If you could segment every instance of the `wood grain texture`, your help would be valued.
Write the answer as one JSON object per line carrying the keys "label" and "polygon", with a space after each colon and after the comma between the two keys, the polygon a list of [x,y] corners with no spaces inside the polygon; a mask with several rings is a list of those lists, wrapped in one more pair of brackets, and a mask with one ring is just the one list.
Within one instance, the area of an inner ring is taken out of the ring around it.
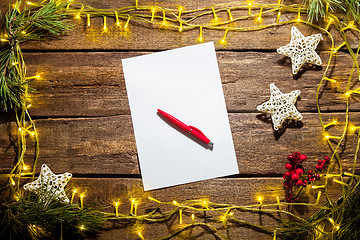
{"label": "wood grain texture", "polygon": [[[49,164],[50,168],[57,172],[69,171],[75,174],[140,174],[135,140],[130,115],[121,115],[120,116],[87,118],[69,118],[37,120],[36,125],[39,132],[41,151],[38,167],[43,163]],[[287,155],[295,151],[299,151],[308,155],[309,159],[305,165],[306,169],[313,169],[318,160],[329,154],[329,148],[322,140],[321,130],[317,114],[309,113],[303,114],[304,118],[301,124],[289,124],[282,135],[274,134],[271,123],[268,119],[264,119],[262,114],[252,113],[234,113],[229,116],[240,173],[244,175],[283,175]],[[9,140],[8,134],[0,135],[1,145],[0,158],[4,160],[0,162],[0,168],[4,173],[9,170],[15,155],[13,145]],[[350,135],[346,144],[346,150],[342,154],[345,169],[350,168],[352,164],[353,155],[355,151],[356,135]],[[341,122],[345,122],[344,115],[328,113],[323,116],[325,122],[331,121],[334,116],[338,117]],[[10,128],[9,123],[2,123],[0,127],[2,132],[12,131],[12,134],[17,129],[14,125]],[[354,113],[350,119],[355,124],[359,124],[359,113]],[[332,134],[337,135],[341,129],[340,126],[328,131]],[[33,148],[29,147],[28,154],[32,153]]]}
{"label": "wood grain texture", "polygon": [[[150,53],[148,52],[87,52],[67,53],[52,52],[48,53],[25,53],[25,59],[27,63],[29,76],[41,73],[42,79],[31,84],[38,91],[32,94],[34,98],[31,114],[35,116],[54,116],[58,117],[75,116],[109,116],[130,113],[128,103],[121,62],[121,59]],[[320,54],[323,60],[323,67],[316,67],[306,68],[299,78],[294,79],[291,73],[291,65],[289,59],[277,53],[269,52],[225,52],[219,51],[217,55],[228,112],[256,112],[256,106],[269,99],[269,84],[274,82],[284,94],[297,89],[302,90],[297,106],[300,112],[309,111],[316,112],[316,103],[315,99],[317,85],[322,77],[329,55],[326,51]],[[322,111],[335,111],[344,110],[346,105],[342,94],[347,88],[346,82],[350,72],[350,65],[351,59],[348,54],[341,53],[335,58],[336,64],[331,67],[327,77],[334,78],[340,82],[335,85],[325,81],[322,88],[320,102]],[[352,110],[360,110],[360,105],[357,99],[353,99],[350,106]]]}
{"label": "wood grain texture", "polygon": [[[75,27],[75,31],[69,32],[66,36],[54,41],[25,43],[22,49],[43,50],[136,50],[159,50],[168,49],[195,44],[199,34],[199,29],[190,30],[179,34],[178,29],[170,29],[164,30],[154,26],[133,24],[130,25],[130,33],[125,35],[123,31],[119,31],[114,25],[114,19],[108,18],[109,31],[105,33],[101,31],[103,22],[102,18],[93,19],[91,27],[86,27],[86,18],[74,21]],[[228,46],[217,45],[217,49],[238,50],[247,50],[251,49],[264,50],[274,50],[283,45],[287,44],[290,39],[290,33],[291,25],[287,25],[274,27],[260,31],[244,32],[230,32],[227,38]],[[212,4],[227,3],[232,2],[227,0],[187,1],[172,0],[168,1],[139,1],[139,5],[144,5],[153,6],[154,5],[176,9],[180,3],[188,10],[199,8],[208,7],[210,12]],[[111,8],[118,8],[126,6],[134,6],[134,0],[119,1],[113,0],[104,2],[100,0],[86,0],[80,2],[90,5],[94,7],[106,9]],[[217,31],[204,29],[204,37],[206,41],[213,41],[217,43],[224,35],[224,31]],[[317,29],[301,24],[296,24],[305,36],[320,32]],[[330,38],[324,35],[324,39],[320,44],[318,49],[329,49],[331,46]],[[257,25],[253,19],[247,21],[243,21],[234,25],[238,27],[247,27]],[[355,33],[348,35],[348,39],[353,49],[359,45]],[[297,19],[297,13],[294,14],[282,14],[279,21],[287,21]],[[343,41],[341,37],[334,29],[330,29],[335,41],[336,46],[340,45]],[[277,11],[274,14],[265,18],[264,23],[272,24],[276,21]],[[234,11],[232,14],[234,18],[247,15],[247,11]],[[217,14],[221,19],[228,19],[227,12]],[[202,23],[211,21],[212,17],[207,17],[199,21]],[[259,2],[277,4],[276,0],[258,1]],[[1,8],[4,12],[8,9],[7,4],[2,4]],[[302,2],[300,1],[288,1],[286,5]],[[304,13],[303,20],[307,19]],[[321,23],[324,28],[326,23]],[[253,10],[254,13],[260,10]]]}
{"label": "wood grain texture", "polygon": [[[118,212],[126,214],[130,212],[130,199],[135,198],[140,201],[138,209],[138,214],[143,214],[146,210],[155,208],[157,205],[147,199],[149,195],[161,201],[170,201],[175,200],[180,203],[183,201],[191,199],[201,199],[208,198],[211,202],[218,203],[224,203],[238,205],[246,205],[257,204],[257,196],[264,196],[264,204],[276,202],[276,196],[280,196],[282,202],[284,191],[282,185],[282,178],[263,178],[223,179],[216,179],[187,184],[143,193],[141,181],[137,179],[129,179],[119,178],[109,179],[105,178],[93,179],[84,179],[74,178],[69,183],[69,189],[75,187],[79,189],[79,193],[86,192],[85,204],[91,202],[96,201],[101,205],[110,207],[108,211],[114,211],[112,204],[115,200],[120,200],[121,204]],[[176,229],[178,225],[178,218],[176,218],[166,224],[153,224],[146,226],[143,232],[145,239],[158,239],[165,236]],[[114,239],[120,236],[124,239],[137,239],[132,227],[130,225],[128,229],[122,229],[120,224],[107,223],[105,231],[102,231],[97,239]],[[249,239],[255,237],[262,239],[272,239],[272,237],[252,230],[234,225],[229,228],[230,239]],[[249,222],[266,226],[274,226],[274,221],[265,215],[253,214],[235,211],[235,216],[240,219]],[[304,202],[315,203],[318,190],[314,190],[308,187],[303,190],[302,199]],[[293,211],[303,217],[309,216],[315,209],[295,207]],[[192,236],[196,236],[201,233],[206,234],[196,239],[215,239],[208,233],[195,230]],[[330,199],[335,199],[339,190],[338,186],[334,186],[334,191],[329,194]],[[190,215],[184,214],[184,223],[191,223]],[[220,228],[222,233],[226,233],[220,223],[214,223],[215,226]],[[164,207],[163,211],[169,210],[173,208]],[[196,221],[202,222],[204,220],[197,219]],[[321,202],[326,198],[323,196]],[[79,200],[76,196],[75,201]]]}
{"label": "wood grain texture", "polygon": [[[220,72],[231,126],[240,175],[209,180],[143,193],[136,146],[122,69],[121,59],[194,44],[200,32],[196,29],[180,33],[148,26],[130,25],[130,34],[125,36],[124,32],[114,28],[114,20],[108,17],[109,33],[101,33],[103,18],[91,19],[91,27],[87,28],[83,19],[74,23],[76,28],[65,36],[55,40],[22,44],[28,76],[40,73],[43,79],[30,83],[38,91],[31,94],[32,106],[30,113],[35,118],[40,140],[40,155],[37,173],[42,163],[46,163],[55,173],[70,172],[76,176],[69,182],[68,189],[77,188],[86,194],[85,203],[97,202],[102,206],[109,206],[108,211],[113,211],[112,202],[119,198],[121,202],[120,213],[129,213],[129,197],[142,198],[139,214],[156,206],[145,199],[149,195],[163,201],[179,201],[207,197],[212,201],[239,205],[254,204],[258,193],[265,196],[264,203],[275,203],[277,195],[284,196],[282,175],[285,171],[286,156],[296,150],[307,154],[309,159],[304,165],[305,170],[314,169],[317,161],[330,153],[329,148],[322,140],[319,117],[316,111],[315,93],[329,57],[328,49],[332,45],[327,35],[317,48],[323,62],[322,68],[309,66],[294,79],[289,59],[275,52],[277,48],[289,43],[291,25],[279,26],[261,31],[247,32],[229,32],[226,46],[219,45],[217,41],[223,37],[224,31],[203,30],[205,41],[215,41]],[[327,83],[322,86],[320,102],[324,123],[338,117],[342,125],[329,129],[329,133],[339,137],[344,121],[345,101],[342,97],[350,71],[352,60],[346,52],[340,52],[332,63],[328,77],[334,78],[341,83],[336,85]],[[256,111],[256,106],[269,99],[269,84],[274,82],[284,94],[298,88],[302,92],[296,105],[304,117],[302,123],[289,123],[281,134],[274,134],[270,120]],[[8,173],[15,160],[16,140],[16,127],[11,113],[0,112],[0,173]],[[172,8],[182,5],[189,9],[208,7],[214,4],[232,2],[227,0],[165,0],[157,1],[139,0],[140,5],[155,5]],[[118,224],[109,221],[97,239],[137,239],[132,226],[125,229]],[[178,222],[176,218],[167,223],[147,225],[143,233],[145,239],[160,239],[176,229]],[[356,135],[349,134],[341,149],[344,169],[351,169],[355,152]],[[272,239],[271,236],[246,228],[235,226],[229,230],[230,239]],[[135,4],[135,0],[86,0],[80,2],[99,8],[118,8]],[[267,216],[237,212],[235,214],[247,221],[272,227],[274,222]],[[360,105],[356,96],[351,99],[350,121],[360,126]],[[207,231],[194,230],[191,238],[185,235],[184,239],[214,239]],[[306,202],[315,202],[317,191],[306,188],[301,199]],[[318,33],[317,29],[301,24],[295,24],[305,36]],[[30,165],[34,151],[31,138],[29,137],[27,154],[24,161]],[[306,218],[314,209],[294,208],[295,213]],[[352,48],[358,47],[358,35],[349,33],[348,37]],[[296,18],[294,14],[282,14],[281,22]],[[8,8],[8,1],[0,1],[0,9],[3,14]],[[335,47],[344,42],[338,34],[334,34]],[[335,185],[330,198],[335,199],[339,192],[339,186]],[[277,12],[265,19],[265,23],[274,23]],[[254,26],[253,20],[241,22],[236,26]],[[233,11],[233,17],[245,15],[247,11]],[[273,0],[264,0],[255,2],[278,3]],[[285,1],[285,4],[301,3],[297,1]],[[220,18],[227,19],[226,15],[219,13]],[[212,21],[209,17],[201,22]],[[189,215],[183,221],[190,221]],[[329,28],[332,35],[335,29]]]}

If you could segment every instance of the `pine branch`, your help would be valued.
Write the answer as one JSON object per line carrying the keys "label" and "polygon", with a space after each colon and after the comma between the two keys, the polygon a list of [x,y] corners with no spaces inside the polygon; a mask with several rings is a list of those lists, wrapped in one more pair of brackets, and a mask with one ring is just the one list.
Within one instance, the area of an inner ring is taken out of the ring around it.
{"label": "pine branch", "polygon": [[[28,88],[28,82],[26,79],[26,69],[21,50],[19,44],[31,40],[38,40],[55,37],[65,33],[71,29],[72,27],[66,19],[68,15],[65,11],[65,4],[57,0],[51,0],[49,1],[43,1],[26,6],[25,1],[18,1],[14,6],[10,5],[9,10],[5,15],[4,19],[5,33],[1,40],[4,44],[3,48],[0,52],[0,108],[7,110],[15,108],[23,109],[26,104],[27,93],[32,89]],[[25,6],[24,10],[20,10],[21,6]]]}
{"label": "pine branch", "polygon": [[308,20],[309,22],[318,21],[322,18],[326,17],[327,11],[338,11],[338,10],[342,11],[346,14],[346,18],[349,20],[354,21],[359,21],[360,19],[360,14],[359,12],[360,8],[360,4],[359,0],[303,0],[303,4],[307,6],[308,12]]}
{"label": "pine branch", "polygon": [[106,220],[106,213],[100,211],[101,209],[90,205],[86,206],[82,209],[79,208],[78,204],[62,204],[50,196],[50,204],[45,207],[44,205],[40,204],[36,195],[32,194],[31,193],[30,198],[26,197],[19,198],[18,201],[11,201],[3,204],[0,208],[0,215],[1,219],[0,224],[0,237],[7,237],[11,235],[15,240],[17,237],[24,238],[29,237],[38,239],[42,239],[62,235],[64,239],[77,239],[90,236],[98,231]]}

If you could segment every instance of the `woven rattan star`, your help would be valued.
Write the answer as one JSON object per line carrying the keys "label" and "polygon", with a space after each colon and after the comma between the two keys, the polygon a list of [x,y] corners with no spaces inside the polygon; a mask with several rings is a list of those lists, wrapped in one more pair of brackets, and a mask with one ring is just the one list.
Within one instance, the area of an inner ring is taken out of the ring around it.
{"label": "woven rattan star", "polygon": [[322,34],[314,34],[310,36],[306,37],[295,27],[293,26],[291,30],[291,39],[290,43],[285,46],[278,48],[277,52],[283,55],[287,56],[291,58],[292,66],[292,72],[294,75],[298,73],[300,69],[305,63],[309,63],[321,66],[322,62],[321,59],[315,51],[318,44],[322,38]]}
{"label": "woven rattan star", "polygon": [[39,177],[34,181],[23,186],[25,190],[28,190],[36,193],[39,197],[39,202],[45,205],[47,205],[51,199],[55,199],[60,201],[64,203],[69,203],[69,200],[66,195],[64,189],[66,185],[72,176],[72,173],[66,173],[55,175],[46,164],[42,164],[41,171]]}
{"label": "woven rattan star", "polygon": [[300,94],[300,90],[296,90],[289,93],[284,94],[276,87],[273,82],[270,86],[270,94],[271,92],[270,100],[258,106],[257,105],[257,110],[262,112],[269,113],[272,119],[274,129],[277,130],[282,126],[283,122],[287,119],[293,119],[298,121],[302,120],[302,115],[298,111],[295,106],[297,98]]}

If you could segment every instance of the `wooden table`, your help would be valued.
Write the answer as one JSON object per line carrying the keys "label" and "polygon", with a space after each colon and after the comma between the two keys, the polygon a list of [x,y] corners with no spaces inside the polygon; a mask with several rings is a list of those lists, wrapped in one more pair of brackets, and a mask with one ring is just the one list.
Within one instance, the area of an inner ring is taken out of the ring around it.
{"label": "wooden table", "polygon": [[[95,201],[110,207],[115,198],[121,200],[120,212],[130,212],[129,194],[143,194],[135,141],[121,63],[121,59],[194,44],[199,34],[198,29],[182,33],[144,26],[130,25],[130,36],[113,33],[101,33],[102,18],[92,19],[92,27],[86,28],[84,19],[76,21],[75,30],[56,40],[24,44],[23,49],[29,77],[39,72],[43,78],[32,85],[38,90],[32,94],[33,103],[30,112],[36,123],[40,138],[40,154],[38,170],[44,162],[56,173],[70,172],[74,175],[68,186],[68,190],[77,187],[82,192],[86,192],[85,204]],[[277,48],[289,43],[291,24],[254,32],[228,32],[228,46],[215,45],[236,152],[240,174],[233,176],[194,183],[153,191],[146,194],[163,201],[194,199],[206,196],[213,202],[228,203],[241,205],[257,203],[256,196],[262,194],[265,203],[276,202],[276,195],[284,199],[283,181],[282,176],[287,155],[297,150],[307,154],[309,160],[303,165],[307,169],[314,168],[318,159],[330,154],[328,146],[323,143],[315,99],[316,89],[325,67],[308,67],[296,77],[292,76],[290,60],[275,52]],[[302,91],[297,106],[304,118],[301,124],[290,124],[280,133],[274,133],[271,122],[256,111],[256,106],[269,100],[269,83],[275,83],[283,93],[298,89]],[[2,112],[0,118],[0,173],[9,173],[15,156],[13,138],[16,129],[12,114]],[[343,119],[344,101],[329,84],[322,88],[321,106],[325,123],[335,117]],[[99,239],[137,239],[130,229],[122,229],[118,224],[108,223],[104,231],[99,234]],[[156,239],[165,236],[176,227],[177,221],[170,223],[148,225],[143,232],[145,239]],[[272,239],[272,237],[241,226],[230,228],[230,236],[235,239]],[[160,6],[175,8],[181,3],[188,9],[209,6],[214,3],[229,2],[224,0],[190,1],[157,1]],[[346,75],[352,62],[347,53],[339,52],[332,75]],[[85,0],[84,3],[101,8],[116,8],[135,4],[132,0],[118,1]],[[271,220],[256,214],[245,214],[243,219],[257,224],[272,225]],[[325,38],[318,47],[318,51],[325,65],[329,56],[327,50],[330,46],[329,38]],[[217,42],[225,32],[204,30],[204,40]],[[300,23],[297,27],[307,36],[319,32]],[[359,118],[359,103],[351,106],[353,121]],[[351,167],[351,152],[344,151],[343,156],[347,168]],[[150,205],[145,199],[139,207],[139,213],[143,213]],[[308,189],[308,201],[315,201],[316,192]],[[297,214],[309,214],[310,210],[302,209]],[[210,239],[211,235],[205,232],[201,239]],[[7,8],[7,3],[2,2],[1,8],[4,12]],[[34,149],[30,147],[28,151],[30,161]],[[114,26],[113,20],[108,19],[109,26]],[[283,15],[284,20],[295,16]],[[342,40],[336,40],[339,45]]]}

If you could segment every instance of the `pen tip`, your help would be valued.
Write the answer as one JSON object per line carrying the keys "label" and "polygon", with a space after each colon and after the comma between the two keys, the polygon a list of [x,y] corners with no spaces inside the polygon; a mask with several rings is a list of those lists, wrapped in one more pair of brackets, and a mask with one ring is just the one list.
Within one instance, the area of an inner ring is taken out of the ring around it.
{"label": "pen tip", "polygon": [[208,144],[212,146],[214,145],[214,143],[210,141]]}

